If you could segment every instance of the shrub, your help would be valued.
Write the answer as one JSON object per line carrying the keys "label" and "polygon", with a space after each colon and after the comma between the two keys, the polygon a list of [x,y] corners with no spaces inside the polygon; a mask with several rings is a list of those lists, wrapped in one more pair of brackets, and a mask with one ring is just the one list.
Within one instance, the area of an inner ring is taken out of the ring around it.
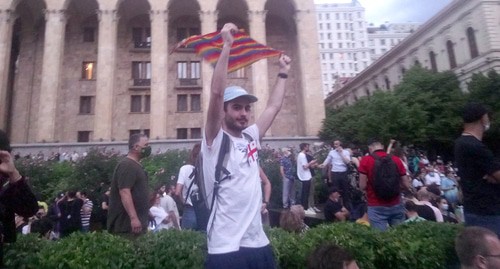
{"label": "shrub", "polygon": [[138,239],[136,243],[137,247],[137,256],[139,260],[136,265],[136,268],[180,268],[184,269],[195,268],[203,268],[206,252],[207,254],[206,238],[205,234],[193,231],[164,230],[156,233],[150,233]]}
{"label": "shrub", "polygon": [[29,234],[27,235],[19,235],[17,238],[17,242],[12,244],[6,244],[5,247],[4,261],[6,268],[29,269],[33,268],[34,269],[39,267],[35,264],[38,264],[40,259],[39,252],[47,247],[51,243],[45,239],[41,239],[35,234]]}
{"label": "shrub", "polygon": [[383,234],[381,243],[377,249],[376,268],[399,268],[403,269],[410,268],[419,268],[434,269],[446,268],[446,266],[458,260],[454,248],[454,238],[463,226],[454,224],[430,222],[426,221],[422,222],[399,225]]}
{"label": "shrub", "polygon": [[95,232],[86,234],[78,233],[73,234],[56,242],[52,242],[45,248],[40,251],[39,255],[42,257],[36,267],[41,269],[66,268],[78,269],[89,268],[135,268],[135,255],[133,246],[131,241],[121,237],[112,235],[106,232],[98,233]]}

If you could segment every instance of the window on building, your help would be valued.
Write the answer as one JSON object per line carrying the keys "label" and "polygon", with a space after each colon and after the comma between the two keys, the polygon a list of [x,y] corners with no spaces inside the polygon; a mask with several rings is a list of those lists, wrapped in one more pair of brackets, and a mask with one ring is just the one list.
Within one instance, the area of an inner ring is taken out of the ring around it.
{"label": "window on building", "polygon": [[325,54],[323,53],[321,53],[321,57],[323,61],[324,60],[327,58],[325,58]]}
{"label": "window on building", "polygon": [[136,134],[143,134],[147,136],[149,139],[150,135],[150,129],[132,129],[130,130],[129,131],[129,137]]}
{"label": "window on building", "polygon": [[330,14],[328,13],[326,13],[326,20],[329,20],[330,18]]}
{"label": "window on building", "polygon": [[186,128],[177,128],[177,139],[188,139],[188,129]]}
{"label": "window on building", "polygon": [[82,63],[82,79],[85,80],[95,80],[96,78],[96,72],[97,70],[95,61],[87,61]]}
{"label": "window on building", "polygon": [[[336,29],[339,30],[341,30],[341,23],[337,23],[336,25]],[[339,33],[339,40],[341,38]]]}
{"label": "window on building", "polygon": [[338,43],[339,48],[342,48],[343,47],[341,42]]}
{"label": "window on building", "polygon": [[90,142],[91,131],[78,131],[77,134],[77,142]]}
{"label": "window on building", "polygon": [[186,94],[181,94],[177,95],[177,111],[180,112],[187,112],[188,110],[188,95]]}
{"label": "window on building", "polygon": [[192,128],[190,129],[191,135],[191,139],[198,139],[202,138],[201,133],[201,128]]}
{"label": "window on building", "polygon": [[133,85],[136,86],[150,86],[151,84],[151,62],[138,62],[134,61],[133,63],[132,61],[132,73]]}
{"label": "window on building", "polygon": [[333,45],[330,41],[328,44],[328,48],[331,49],[333,48]]}
{"label": "window on building", "polygon": [[191,94],[190,97],[191,101],[190,103],[191,107],[190,107],[192,112],[200,112],[201,110],[201,95],[199,94]]}
{"label": "window on building", "polygon": [[384,39],[380,39],[380,45],[385,45],[386,44],[386,40]]}
{"label": "window on building", "polygon": [[387,90],[389,90],[391,87],[391,83],[388,77],[385,77],[385,85]]}
{"label": "window on building", "polygon": [[322,13],[319,13],[318,16],[318,20],[322,20]]}
{"label": "window on building", "polygon": [[436,59],[436,54],[432,51],[431,52],[430,50],[429,55],[431,66],[431,70],[435,72],[437,72],[438,71]]}
{"label": "window on building", "polygon": [[329,59],[332,60],[333,60],[334,56],[333,58],[333,53],[329,53]]}
{"label": "window on building", "polygon": [[454,45],[452,41],[450,40],[448,40],[446,44],[448,55],[449,59],[450,69],[457,67],[457,65],[454,50]]}
{"label": "window on building", "polygon": [[177,62],[177,76],[180,80],[180,84],[183,85],[196,85],[198,84],[198,80],[201,76],[201,63],[197,61],[189,62],[181,61],[183,62]]}
{"label": "window on building", "polygon": [[151,100],[150,95],[131,95],[130,108],[130,112],[133,113],[149,113],[151,105],[150,104]]}
{"label": "window on building", "polygon": [[467,29],[467,35],[469,46],[471,57],[471,58],[475,58],[478,57],[479,54],[475,36],[475,35],[474,29],[471,27],[468,28]]}
{"label": "window on building", "polygon": [[369,46],[374,46],[374,39],[369,39]]}
{"label": "window on building", "polygon": [[134,27],[132,30],[132,36],[135,48],[151,48],[151,29],[148,27],[144,28]]}
{"label": "window on building", "polygon": [[334,63],[330,63],[330,69],[335,69],[335,64]]}
{"label": "window on building", "polygon": [[330,40],[332,39],[332,34],[330,33],[327,34],[327,39]]}
{"label": "window on building", "polygon": [[335,13],[336,20],[339,20],[340,19],[339,14],[340,13]]}
{"label": "window on building", "polygon": [[330,24],[331,23],[327,23],[326,25],[326,29],[329,30],[331,29]]}
{"label": "window on building", "polygon": [[93,27],[84,27],[83,30],[83,42],[95,42],[95,28]]}
{"label": "window on building", "polygon": [[79,114],[93,114],[94,112],[94,96],[80,96],[79,110]]}
{"label": "window on building", "polygon": [[406,71],[406,68],[405,67],[401,67],[401,71],[402,75],[405,75]]}
{"label": "window on building", "polygon": [[246,68],[241,68],[237,70],[233,72],[232,72],[229,74],[229,78],[246,78]]}
{"label": "window on building", "polygon": [[323,40],[324,38],[324,34],[322,33],[320,33],[320,40]]}
{"label": "window on building", "polygon": [[322,30],[323,30],[323,24],[321,22],[319,25],[319,29]]}
{"label": "window on building", "polygon": [[357,17],[360,18],[361,18],[361,12],[357,12]]}
{"label": "window on building", "polygon": [[341,33],[337,33],[337,39],[340,39],[338,40],[342,39]]}
{"label": "window on building", "polygon": [[421,66],[420,62],[417,58],[417,60],[415,60],[414,65],[416,65]]}
{"label": "window on building", "polygon": [[383,48],[381,50],[382,54],[386,53],[387,51],[387,49]]}

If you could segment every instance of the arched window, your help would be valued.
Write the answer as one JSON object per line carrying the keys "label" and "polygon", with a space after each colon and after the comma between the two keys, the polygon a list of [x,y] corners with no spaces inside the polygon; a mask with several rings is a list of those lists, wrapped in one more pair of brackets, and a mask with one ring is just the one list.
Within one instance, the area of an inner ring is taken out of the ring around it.
{"label": "arched window", "polygon": [[388,77],[385,77],[385,85],[387,90],[390,90],[391,86],[390,79],[389,81]]}
{"label": "arched window", "polygon": [[479,55],[476,41],[475,36],[474,30],[472,27],[468,27],[470,28],[467,28],[467,35],[469,46],[471,57],[471,58],[475,58],[476,57]]}
{"label": "arched window", "polygon": [[401,68],[401,72],[403,76],[404,76],[406,72],[406,68],[404,66]]}
{"label": "arched window", "polygon": [[429,55],[431,66],[431,70],[435,72],[437,72],[438,71],[437,66],[436,59],[436,55],[432,50],[431,52],[430,50]]}
{"label": "arched window", "polygon": [[367,96],[369,97],[370,96],[370,92],[368,88],[365,89],[366,95]]}
{"label": "arched window", "polygon": [[457,67],[457,65],[454,50],[454,46],[452,41],[450,40],[448,40],[446,44],[448,55],[449,59],[450,69],[453,69]]}

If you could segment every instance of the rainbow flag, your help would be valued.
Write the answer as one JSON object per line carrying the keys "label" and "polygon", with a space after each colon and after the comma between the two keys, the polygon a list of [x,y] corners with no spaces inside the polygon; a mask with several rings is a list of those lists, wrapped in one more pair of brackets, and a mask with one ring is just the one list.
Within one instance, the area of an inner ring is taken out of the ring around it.
{"label": "rainbow flag", "polygon": [[[266,46],[257,42],[245,34],[244,30],[241,30],[234,34],[234,41],[231,48],[228,66],[228,72],[230,73],[253,63],[261,59],[275,56],[279,56],[283,52]],[[223,41],[219,31],[203,35],[197,35],[189,37],[180,42],[171,52],[171,53],[180,48],[194,48],[197,54],[201,56],[214,66],[219,58],[223,45]]]}

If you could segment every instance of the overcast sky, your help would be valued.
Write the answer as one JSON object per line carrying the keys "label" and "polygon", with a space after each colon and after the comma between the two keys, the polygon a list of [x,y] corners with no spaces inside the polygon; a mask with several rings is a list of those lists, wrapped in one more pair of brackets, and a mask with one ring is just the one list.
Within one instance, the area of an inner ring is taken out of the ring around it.
{"label": "overcast sky", "polygon": [[[365,9],[365,15],[368,23],[374,23],[375,26],[385,23],[386,21],[395,23],[402,22],[417,22],[424,23],[453,0],[372,0],[358,0]],[[323,3],[348,3],[352,0],[314,0],[314,2],[318,4]]]}

